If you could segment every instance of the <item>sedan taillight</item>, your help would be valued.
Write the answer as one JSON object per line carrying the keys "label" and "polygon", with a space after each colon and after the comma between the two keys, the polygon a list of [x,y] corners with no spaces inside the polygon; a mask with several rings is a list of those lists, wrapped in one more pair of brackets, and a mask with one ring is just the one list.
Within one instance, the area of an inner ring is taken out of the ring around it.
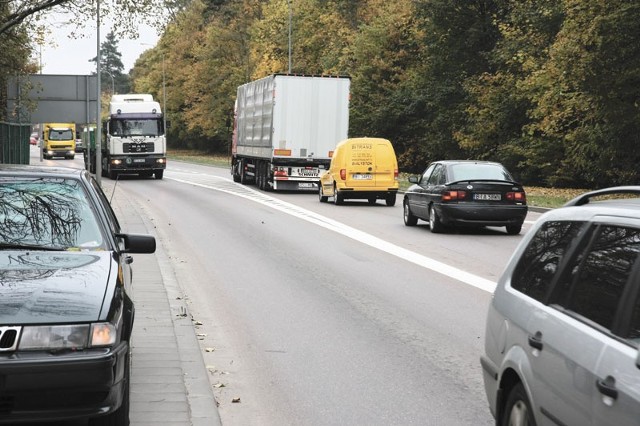
{"label": "sedan taillight", "polygon": [[465,191],[444,191],[442,194],[442,201],[456,201],[463,200],[466,198],[467,192]]}
{"label": "sedan taillight", "polygon": [[516,202],[525,203],[526,201],[526,196],[524,192],[507,192],[506,194],[506,198],[507,200]]}

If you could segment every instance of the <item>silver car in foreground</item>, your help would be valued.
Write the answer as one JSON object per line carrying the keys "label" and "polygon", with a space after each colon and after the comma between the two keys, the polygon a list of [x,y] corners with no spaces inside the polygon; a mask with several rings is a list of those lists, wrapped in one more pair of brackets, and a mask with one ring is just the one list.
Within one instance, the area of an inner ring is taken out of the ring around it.
{"label": "silver car in foreground", "polygon": [[481,358],[486,394],[497,425],[640,425],[640,197],[640,186],[610,188],[583,194],[561,208],[545,213],[525,236],[509,262],[497,286],[488,312],[485,340],[485,353]]}

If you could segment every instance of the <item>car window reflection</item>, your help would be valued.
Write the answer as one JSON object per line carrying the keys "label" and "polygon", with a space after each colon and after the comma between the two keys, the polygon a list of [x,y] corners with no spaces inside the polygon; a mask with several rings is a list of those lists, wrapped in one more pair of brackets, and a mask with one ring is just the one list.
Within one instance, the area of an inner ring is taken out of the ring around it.
{"label": "car window reflection", "polygon": [[46,179],[38,178],[17,180],[13,178],[0,180],[0,246],[11,247],[24,246],[48,248],[85,249],[104,248],[104,241],[88,198],[79,181],[71,179]]}

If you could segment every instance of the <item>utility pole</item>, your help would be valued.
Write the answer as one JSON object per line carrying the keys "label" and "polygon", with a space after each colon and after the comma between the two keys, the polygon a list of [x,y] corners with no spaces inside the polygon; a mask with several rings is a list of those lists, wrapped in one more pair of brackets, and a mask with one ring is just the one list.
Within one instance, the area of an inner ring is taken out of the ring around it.
{"label": "utility pole", "polygon": [[96,171],[95,177],[99,186],[101,186],[102,165],[101,142],[102,133],[101,112],[101,84],[100,80],[101,70],[100,64],[101,60],[100,31],[100,0],[97,0],[97,53],[96,57],[97,69],[97,112],[96,116],[97,118],[95,139],[96,159],[95,169]]}

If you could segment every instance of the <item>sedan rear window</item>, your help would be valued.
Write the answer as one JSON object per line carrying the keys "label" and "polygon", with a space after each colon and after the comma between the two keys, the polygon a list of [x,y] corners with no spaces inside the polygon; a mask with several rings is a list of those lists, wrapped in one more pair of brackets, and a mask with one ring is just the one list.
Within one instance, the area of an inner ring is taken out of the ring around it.
{"label": "sedan rear window", "polygon": [[511,176],[504,168],[499,165],[491,164],[482,164],[471,163],[467,164],[455,164],[450,167],[451,177],[451,181],[480,180],[485,179],[506,181],[514,181]]}
{"label": "sedan rear window", "polygon": [[88,197],[79,180],[59,178],[0,178],[0,248],[13,248],[28,247],[34,249],[40,248],[45,249],[104,248],[104,241]]}

